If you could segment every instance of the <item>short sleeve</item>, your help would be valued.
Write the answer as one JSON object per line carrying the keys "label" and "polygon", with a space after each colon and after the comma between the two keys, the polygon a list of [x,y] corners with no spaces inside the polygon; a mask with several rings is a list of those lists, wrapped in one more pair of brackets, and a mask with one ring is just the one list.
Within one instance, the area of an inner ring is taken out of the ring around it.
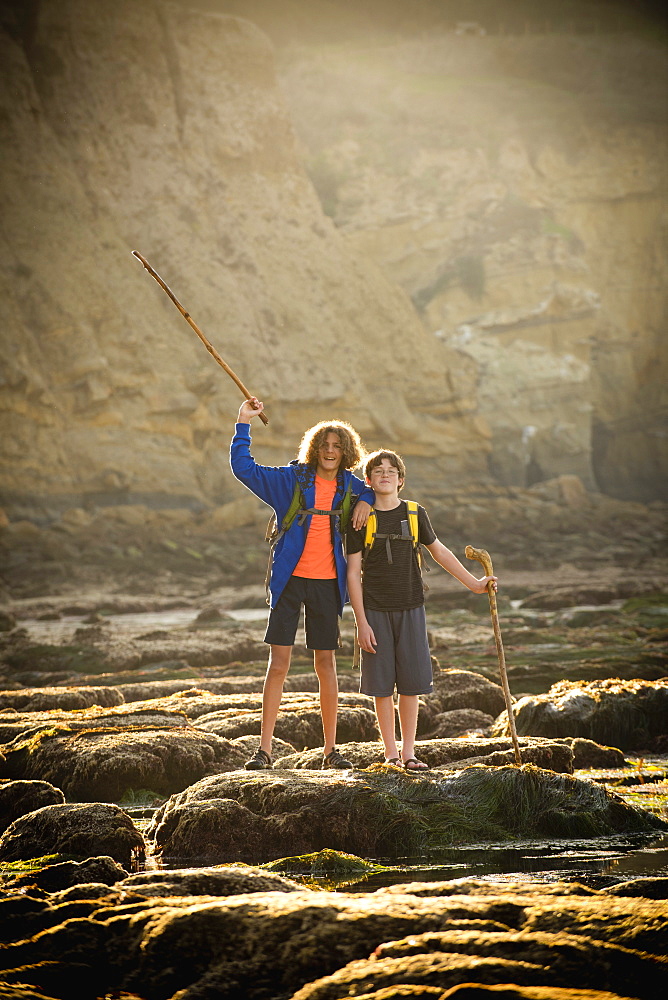
{"label": "short sleeve", "polygon": [[419,538],[420,543],[428,546],[436,540],[437,536],[431,525],[429,517],[425,509],[420,505],[418,505],[418,516]]}
{"label": "short sleeve", "polygon": [[352,523],[349,523],[347,527],[346,540],[347,553],[352,554],[362,551],[364,547],[364,540],[366,531],[365,527],[357,530],[353,528]]}

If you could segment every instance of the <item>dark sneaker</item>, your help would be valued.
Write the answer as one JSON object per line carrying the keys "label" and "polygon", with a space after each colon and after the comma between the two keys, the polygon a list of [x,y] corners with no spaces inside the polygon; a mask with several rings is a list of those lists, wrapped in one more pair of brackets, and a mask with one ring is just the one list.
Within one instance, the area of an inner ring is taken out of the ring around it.
{"label": "dark sneaker", "polygon": [[354,767],[353,766],[352,762],[344,758],[335,747],[324,758],[322,768],[346,769]]}
{"label": "dark sneaker", "polygon": [[272,769],[272,761],[270,756],[262,749],[259,749],[252,758],[246,762],[244,766],[246,770],[255,770]]}

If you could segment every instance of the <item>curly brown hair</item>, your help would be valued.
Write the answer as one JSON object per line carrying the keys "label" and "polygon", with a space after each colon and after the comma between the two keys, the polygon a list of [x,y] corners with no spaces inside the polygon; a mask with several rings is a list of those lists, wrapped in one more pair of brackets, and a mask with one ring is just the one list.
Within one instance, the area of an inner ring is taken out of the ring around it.
{"label": "curly brown hair", "polygon": [[314,466],[318,465],[318,452],[330,432],[336,433],[342,446],[343,452],[340,468],[351,471],[362,465],[365,460],[366,454],[359,435],[351,425],[344,421],[333,420],[319,422],[305,432],[301,441],[298,454],[298,461]]}
{"label": "curly brown hair", "polygon": [[397,469],[399,476],[402,481],[398,488],[397,493],[403,488],[406,472],[406,468],[401,456],[392,451],[382,449],[367,455],[364,469],[367,480],[369,479],[372,469],[380,465],[385,458],[389,460],[391,465]]}

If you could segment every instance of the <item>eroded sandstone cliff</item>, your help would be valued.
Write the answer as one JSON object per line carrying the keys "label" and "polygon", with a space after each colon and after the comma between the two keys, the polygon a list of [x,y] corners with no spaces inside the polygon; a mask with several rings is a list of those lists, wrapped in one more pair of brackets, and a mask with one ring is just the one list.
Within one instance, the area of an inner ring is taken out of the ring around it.
{"label": "eroded sandstone cliff", "polygon": [[370,439],[386,433],[399,444],[419,437],[421,449],[452,450],[461,477],[473,469],[480,444],[465,417],[454,430],[430,412],[447,394],[447,347],[434,346],[404,292],[346,244],[323,212],[298,156],[290,119],[275,81],[272,49],[266,37],[249,22],[167,4],[65,2],[35,5],[33,18],[5,14],[3,48],[3,146],[14,154],[3,159],[3,392],[2,487],[9,516],[47,517],[83,503],[143,502],[151,506],[205,506],[241,495],[227,467],[227,443],[240,398],[165,296],[130,255],[137,247],[162,275],[227,361],[266,403],[271,425],[255,433],[259,458],[278,463],[292,456],[305,425],[331,414],[347,417]]}

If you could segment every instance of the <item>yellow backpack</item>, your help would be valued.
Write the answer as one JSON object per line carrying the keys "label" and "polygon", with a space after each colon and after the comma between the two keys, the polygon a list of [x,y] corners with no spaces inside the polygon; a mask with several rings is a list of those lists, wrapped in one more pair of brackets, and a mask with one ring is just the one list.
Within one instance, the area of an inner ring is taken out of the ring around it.
{"label": "yellow backpack", "polygon": [[367,521],[363,554],[363,565],[375,539],[385,539],[388,563],[392,564],[393,561],[390,542],[396,540],[411,541],[413,545],[419,567],[422,571],[422,555],[419,540],[418,505],[415,501],[406,500],[410,535],[406,536],[394,533],[390,534],[377,533],[377,520],[376,511],[372,508]]}

